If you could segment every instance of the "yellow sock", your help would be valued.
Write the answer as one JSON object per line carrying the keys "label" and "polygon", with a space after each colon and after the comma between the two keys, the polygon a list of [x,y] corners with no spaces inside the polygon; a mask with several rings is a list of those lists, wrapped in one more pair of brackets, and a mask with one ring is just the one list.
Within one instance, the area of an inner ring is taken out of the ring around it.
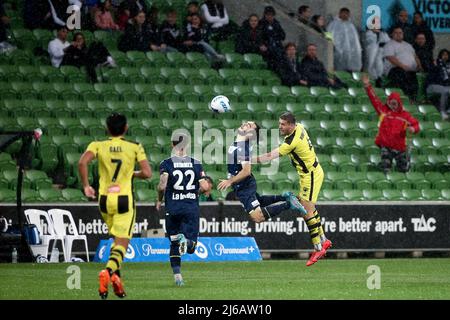
{"label": "yellow sock", "polygon": [[306,223],[308,227],[311,238],[312,244],[313,244],[315,249],[317,250],[321,250],[321,243],[319,234],[320,224],[316,218],[317,217],[313,217],[306,220]]}
{"label": "yellow sock", "polygon": [[121,268],[121,265],[123,261],[126,251],[126,250],[123,246],[119,245],[114,245],[111,249],[109,259],[107,263],[106,268],[110,269],[112,273]]}
{"label": "yellow sock", "polygon": [[321,221],[321,218],[317,210],[314,211],[314,216],[320,225],[319,230],[319,236],[321,240],[321,242],[324,242],[326,239],[323,228]]}

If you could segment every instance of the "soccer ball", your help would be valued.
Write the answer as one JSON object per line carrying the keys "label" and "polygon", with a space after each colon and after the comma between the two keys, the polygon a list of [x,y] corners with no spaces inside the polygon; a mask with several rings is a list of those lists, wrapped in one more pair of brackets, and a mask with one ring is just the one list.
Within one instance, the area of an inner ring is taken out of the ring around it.
{"label": "soccer ball", "polygon": [[209,109],[213,111],[213,112],[222,113],[231,111],[230,101],[227,97],[223,95],[219,95],[219,96],[214,97],[209,104]]}

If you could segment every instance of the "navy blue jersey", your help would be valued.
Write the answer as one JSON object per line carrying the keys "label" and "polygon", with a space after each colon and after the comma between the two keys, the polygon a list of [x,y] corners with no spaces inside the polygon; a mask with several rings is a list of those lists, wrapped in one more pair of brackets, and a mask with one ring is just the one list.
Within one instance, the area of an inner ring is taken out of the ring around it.
{"label": "navy blue jersey", "polygon": [[[228,172],[228,176],[236,176],[242,169],[242,162],[251,162],[251,148],[250,143],[247,139],[247,141],[243,141],[235,142],[229,147],[228,152],[227,164]],[[253,175],[250,175],[243,180],[238,183],[233,185],[233,189],[237,190],[250,184],[254,179]]]}
{"label": "navy blue jersey", "polygon": [[167,212],[174,213],[182,213],[191,210],[198,210],[199,206],[199,191],[200,187],[199,182],[204,175],[202,165],[196,160],[188,156],[182,157],[173,156],[173,157],[163,160],[160,165],[160,174],[167,173],[168,175],[168,181],[165,193],[165,208]]}

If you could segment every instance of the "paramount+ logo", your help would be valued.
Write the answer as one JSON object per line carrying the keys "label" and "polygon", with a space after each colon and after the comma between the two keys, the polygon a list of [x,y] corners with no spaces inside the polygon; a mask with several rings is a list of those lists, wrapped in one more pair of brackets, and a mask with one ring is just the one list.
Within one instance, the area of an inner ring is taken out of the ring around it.
{"label": "paramount+ logo", "polygon": [[414,232],[434,232],[436,229],[436,219],[433,217],[426,219],[423,214],[420,218],[411,218],[411,223],[413,224]]}

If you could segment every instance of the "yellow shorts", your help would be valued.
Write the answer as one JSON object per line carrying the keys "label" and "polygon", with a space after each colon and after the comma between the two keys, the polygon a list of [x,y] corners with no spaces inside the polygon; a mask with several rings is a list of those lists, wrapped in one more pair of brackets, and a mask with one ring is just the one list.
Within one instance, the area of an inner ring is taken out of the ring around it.
{"label": "yellow shorts", "polygon": [[103,218],[108,227],[109,234],[115,237],[131,239],[132,238],[135,220],[135,206],[133,196],[131,195],[107,194],[109,195],[100,195],[99,204],[100,211]]}
{"label": "yellow shorts", "polygon": [[299,181],[300,185],[299,198],[303,200],[310,201],[316,204],[318,197],[324,178],[324,172],[320,164],[316,168],[308,173],[301,173]]}

